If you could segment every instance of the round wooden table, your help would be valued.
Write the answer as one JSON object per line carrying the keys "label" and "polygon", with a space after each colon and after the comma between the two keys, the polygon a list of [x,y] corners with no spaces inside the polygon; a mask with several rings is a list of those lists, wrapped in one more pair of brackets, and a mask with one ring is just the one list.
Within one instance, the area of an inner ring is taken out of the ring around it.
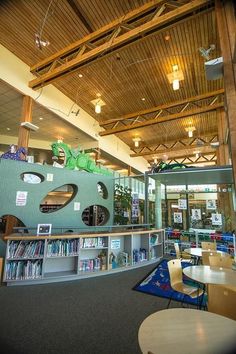
{"label": "round wooden table", "polygon": [[178,308],[159,311],[151,315],[144,320],[139,328],[138,337],[139,343],[142,353],[165,354],[223,354],[233,353],[236,342],[235,338],[236,328],[236,321],[230,319],[225,317],[204,311],[192,309],[186,309]]}
{"label": "round wooden table", "polygon": [[[208,251],[212,251],[215,252],[212,250],[204,250],[201,248],[188,248],[183,251],[193,256],[198,257],[202,257],[202,252],[206,251],[210,252]],[[227,253],[222,251],[218,251],[217,249],[217,253],[218,253],[222,256],[226,256],[229,254]]]}
{"label": "round wooden table", "polygon": [[201,266],[191,266],[183,269],[183,273],[189,278],[204,284],[214,284],[223,285],[236,286],[236,271],[231,269],[223,268],[219,267]]}

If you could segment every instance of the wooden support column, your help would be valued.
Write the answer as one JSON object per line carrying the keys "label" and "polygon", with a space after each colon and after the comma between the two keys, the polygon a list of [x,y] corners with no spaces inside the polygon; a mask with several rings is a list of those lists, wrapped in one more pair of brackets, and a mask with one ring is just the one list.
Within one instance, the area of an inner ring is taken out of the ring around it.
{"label": "wooden support column", "polygon": [[[21,118],[20,123],[25,122],[32,122],[32,109],[33,99],[29,96],[24,96],[23,101],[22,114]],[[30,130],[24,127],[20,126],[19,130],[18,141],[18,148],[21,147],[29,148],[28,147],[30,133]]]}
{"label": "wooden support column", "polygon": [[216,17],[221,48],[222,52],[223,59],[225,94],[226,112],[228,120],[230,144],[230,148],[233,170],[234,181],[236,181],[236,75],[233,60],[236,31],[235,26],[235,16],[234,5],[231,0],[216,0]]}
{"label": "wooden support column", "polygon": [[131,176],[132,170],[131,166],[129,164],[128,166],[128,176]]}
{"label": "wooden support column", "polygon": [[226,140],[228,132],[228,127],[227,118],[225,112],[221,110],[218,110],[217,114],[218,120],[218,140],[220,144],[219,148],[217,148],[217,165],[221,166],[224,165],[228,165],[229,163],[229,149],[228,144]]}
{"label": "wooden support column", "polygon": [[[229,164],[229,152],[228,145],[226,142],[226,138],[228,127],[227,118],[225,112],[219,109],[217,113],[218,119],[218,138],[220,145],[217,151],[217,165],[221,166]],[[231,195],[229,192],[217,192],[218,207],[218,211],[224,215],[224,223],[225,223],[224,227],[226,231],[232,231],[233,229],[232,221],[233,217],[233,207]],[[229,186],[225,185],[219,185],[217,190],[227,190]]]}

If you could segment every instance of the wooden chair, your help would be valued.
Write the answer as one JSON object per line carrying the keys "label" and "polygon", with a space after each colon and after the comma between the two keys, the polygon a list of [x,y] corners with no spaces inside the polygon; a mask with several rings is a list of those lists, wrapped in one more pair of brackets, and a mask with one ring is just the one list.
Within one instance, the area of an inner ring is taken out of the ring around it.
{"label": "wooden chair", "polygon": [[203,250],[210,250],[208,251],[212,250],[216,250],[217,248],[216,242],[207,242],[203,241],[205,242],[201,242],[201,246]]}
{"label": "wooden chair", "polygon": [[213,257],[212,256],[216,257],[220,257],[220,254],[217,253],[217,251],[202,251],[202,264],[205,265],[210,265],[209,261],[209,257]]}
{"label": "wooden chair", "polygon": [[[203,294],[203,290],[201,288],[188,285],[183,282],[183,274],[180,259],[174,259],[167,262],[170,278],[170,282],[172,289],[183,294],[183,302],[186,295],[190,296],[192,298],[197,298]],[[170,299],[167,308],[169,308],[170,303],[172,299],[171,297]]]}
{"label": "wooden chair", "polygon": [[175,242],[177,243],[174,243],[174,246],[176,254],[176,258],[181,260],[181,261],[193,263],[193,259],[191,257],[191,255],[190,255],[185,252],[180,251],[179,243]]}
{"label": "wooden chair", "polygon": [[223,286],[221,285],[208,284],[208,311],[211,312],[227,317],[231,319],[236,320],[236,308],[235,304],[236,298],[236,288]]}
{"label": "wooden chair", "polygon": [[231,257],[223,256],[222,256],[218,254],[216,255],[209,256],[209,265],[215,267],[229,268],[232,269],[233,260]]}

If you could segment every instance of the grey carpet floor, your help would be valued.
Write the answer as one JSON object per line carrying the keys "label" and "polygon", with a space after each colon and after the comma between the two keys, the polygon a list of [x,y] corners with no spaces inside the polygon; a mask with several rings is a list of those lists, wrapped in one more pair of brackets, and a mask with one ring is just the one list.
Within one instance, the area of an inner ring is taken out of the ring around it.
{"label": "grey carpet floor", "polygon": [[[67,282],[38,285],[8,287],[4,286],[0,287],[0,353],[5,354],[92,354],[141,354],[138,343],[138,329],[143,320],[153,312],[166,308],[168,300],[166,299],[145,294],[132,290],[133,286],[156,266],[152,264],[144,267],[109,275]],[[179,303],[173,301],[171,307],[181,307]]]}

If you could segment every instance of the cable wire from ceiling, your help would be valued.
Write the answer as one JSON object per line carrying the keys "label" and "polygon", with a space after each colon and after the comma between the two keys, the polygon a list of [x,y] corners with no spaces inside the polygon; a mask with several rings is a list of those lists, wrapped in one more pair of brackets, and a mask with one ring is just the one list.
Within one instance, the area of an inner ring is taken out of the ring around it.
{"label": "cable wire from ceiling", "polygon": [[[49,11],[51,6],[52,5],[54,0],[51,0],[49,4],[44,17],[42,21],[42,23],[39,29],[39,33],[38,36],[40,41],[42,41],[42,36],[45,25],[49,15]],[[51,16],[53,13],[52,11]]]}

